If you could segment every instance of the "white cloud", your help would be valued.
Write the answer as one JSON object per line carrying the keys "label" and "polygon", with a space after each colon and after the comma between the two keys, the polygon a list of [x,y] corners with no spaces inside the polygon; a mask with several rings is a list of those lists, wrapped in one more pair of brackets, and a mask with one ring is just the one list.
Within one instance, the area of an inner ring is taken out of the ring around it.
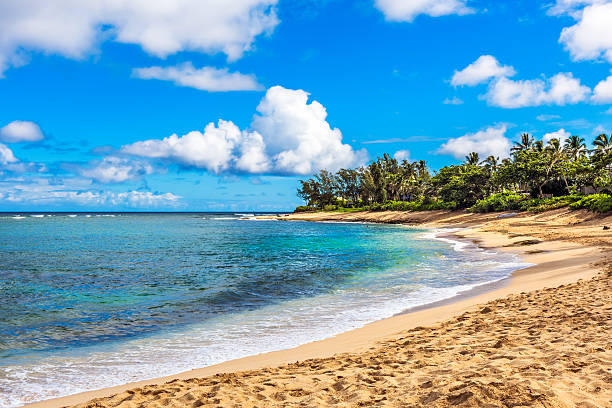
{"label": "white cloud", "polygon": [[549,79],[548,83],[549,87],[547,93],[543,97],[543,102],[545,103],[558,105],[573,104],[587,100],[591,93],[591,88],[581,84],[580,79],[574,78],[572,73],[560,73]]}
{"label": "white cloud", "polygon": [[0,129],[0,140],[7,143],[26,142],[33,142],[42,140],[44,136],[40,128],[36,123],[29,121],[24,121],[16,120],[1,128]]}
{"label": "white cloud", "polygon": [[508,78],[516,74],[512,66],[502,66],[494,56],[484,55],[461,71],[456,70],[450,83],[454,86],[464,85],[474,86],[482,83],[489,82],[488,92],[480,97],[491,105],[506,108],[514,108],[545,105],[559,105],[574,104],[588,100],[591,94],[591,88],[581,84],[579,78],[574,78],[572,73],[559,73],[548,79],[514,80]]}
{"label": "white cloud", "polygon": [[491,155],[504,158],[509,156],[510,150],[512,145],[509,139],[504,136],[507,130],[507,125],[502,125],[495,127],[490,127],[484,130],[474,133],[469,133],[463,136],[449,140],[441,146],[436,152],[438,154],[445,154],[450,155],[458,159],[462,159],[472,152],[476,152],[483,157],[487,157]]}
{"label": "white cloud", "polygon": [[443,102],[444,104],[451,105],[460,105],[464,103],[464,101],[459,98],[455,96],[452,98],[446,98]]}
{"label": "white cloud", "polygon": [[454,86],[458,86],[463,85],[472,86],[489,81],[492,78],[506,77],[515,75],[515,71],[513,67],[509,66],[502,66],[495,57],[488,55],[482,55],[475,61],[462,70],[455,72],[451,80],[451,84]]}
{"label": "white cloud", "polygon": [[238,150],[237,160],[235,164],[237,170],[241,172],[256,174],[264,173],[270,171],[271,167],[270,159],[267,155],[266,150],[266,145],[262,136],[262,135],[257,132],[243,132],[243,139]]}
{"label": "white cloud", "polygon": [[[197,131],[192,131],[181,137],[175,134],[160,140],[152,139],[131,144],[121,147],[124,153],[145,157],[167,159],[189,167],[203,168],[216,174],[229,170],[234,163],[242,157],[235,157],[235,152],[240,152],[243,141],[248,141],[250,147],[254,146],[253,140],[257,140],[257,136],[249,136],[246,131],[242,131],[233,123],[229,121],[219,120],[218,127],[213,123],[208,124],[203,132]],[[266,163],[260,164],[261,168],[264,172],[267,168]],[[253,163],[246,159],[242,162]],[[251,152],[251,148],[246,150]]]}
{"label": "white cloud", "polygon": [[181,197],[171,193],[154,193],[146,191],[145,192],[139,191],[128,191],[130,192],[114,193],[108,193],[102,198],[114,205],[120,205],[124,203],[132,207],[148,207],[171,206],[176,206]]}
{"label": "white cloud", "polygon": [[409,150],[400,150],[396,152],[393,157],[400,162],[404,160],[410,161],[410,154]]}
{"label": "white cloud", "polygon": [[612,103],[612,75],[597,84],[594,89],[592,98],[595,103]]}
{"label": "white cloud", "polygon": [[139,161],[130,160],[123,158],[109,156],[100,161],[92,163],[94,166],[80,169],[79,172],[83,177],[91,178],[102,183],[118,183],[137,178],[153,173],[153,168],[150,164]]}
{"label": "white cloud", "polygon": [[471,14],[475,11],[466,5],[466,0],[376,0],[375,5],[385,16],[386,20],[390,21],[409,22],[413,21],[416,16],[423,14],[435,17],[454,14],[459,15]]}
{"label": "white cloud", "polygon": [[18,160],[14,155],[11,149],[9,148],[5,145],[1,143],[0,144],[0,165],[6,165],[10,163],[14,163],[18,161]]}
{"label": "white cloud", "polygon": [[25,205],[34,207],[42,205],[53,205],[57,204],[66,205],[67,203],[85,207],[144,208],[176,207],[180,205],[180,196],[170,193],[157,193],[138,191],[117,192],[107,191],[84,190],[77,187],[60,183],[51,183],[47,178],[37,178],[26,180],[9,180],[0,182],[0,196],[4,204],[9,203]]}
{"label": "white cloud", "polygon": [[567,14],[572,16],[575,18],[579,18],[581,12],[584,7],[588,5],[604,3],[609,0],[557,0],[548,10],[548,14],[556,16]]}
{"label": "white cloud", "polygon": [[603,58],[612,64],[612,23],[612,2],[606,1],[598,1],[596,2],[581,2],[582,4],[591,3],[580,12],[570,13],[579,21],[574,25],[563,29],[559,40],[570,53],[571,57],[575,60],[593,60]]}
{"label": "white cloud", "polygon": [[42,172],[47,170],[45,165],[40,163],[24,162],[20,161],[14,154],[10,148],[4,144],[0,143],[0,175],[7,172],[12,173]]}
{"label": "white cloud", "polygon": [[263,136],[267,153],[271,157],[275,171],[281,173],[306,175],[321,169],[333,170],[358,164],[365,160],[365,150],[355,152],[350,145],[342,143],[342,132],[336,128],[332,129],[326,120],[327,114],[325,107],[315,100],[308,104],[308,93],[302,90],[289,90],[279,86],[275,86],[269,89],[256,110],[260,113],[253,119],[252,128]]}
{"label": "white cloud", "polygon": [[190,63],[186,63],[178,66],[166,67],[155,66],[144,68],[137,68],[133,70],[133,75],[141,79],[153,79],[171,81],[177,85],[213,92],[236,91],[249,91],[260,90],[262,87],[257,81],[254,75],[247,75],[236,72],[231,73],[226,69],[218,69],[211,67],[204,67],[197,69]]}
{"label": "white cloud", "polygon": [[256,37],[262,33],[271,31],[278,23],[274,8],[277,0],[184,0],[177,1],[159,0],[53,0],[3,0],[0,4],[0,75],[10,66],[23,64],[23,57],[19,51],[28,50],[39,51],[49,54],[58,54],[71,58],[81,58],[94,51],[100,41],[109,38],[121,43],[138,44],[145,52],[162,58],[181,51],[194,51],[212,54],[222,51],[231,61],[240,58],[244,52],[250,49]]}
{"label": "white cloud", "polygon": [[559,105],[574,104],[587,100],[591,93],[590,88],[581,84],[579,79],[573,77],[572,73],[560,73],[547,80],[536,79],[532,80],[513,80],[503,77],[493,81],[490,85],[487,93],[484,97],[490,105],[505,108],[515,108],[546,105]]}
{"label": "white cloud", "polygon": [[545,146],[550,140],[555,139],[559,139],[562,143],[568,138],[571,136],[571,133],[562,128],[562,129],[559,130],[554,132],[548,133],[547,133],[541,138]]}
{"label": "white cloud", "polygon": [[558,115],[552,114],[541,114],[536,117],[537,120],[542,121],[547,121],[555,119],[559,119],[562,118]]}
{"label": "white cloud", "polygon": [[332,129],[326,119],[327,113],[324,107],[316,101],[308,103],[308,93],[301,90],[291,90],[278,86],[269,89],[257,108],[258,114],[254,116],[250,130],[240,130],[233,122],[220,120],[217,127],[211,122],[202,132],[192,131],[180,137],[175,134],[163,139],[153,139],[134,143],[121,147],[124,153],[151,158],[166,159],[184,166],[202,168],[213,173],[234,172],[259,174],[263,173],[308,175],[320,169],[336,170],[340,168],[361,164],[365,159],[365,151],[355,152],[350,145],[342,143],[342,134],[339,129]]}

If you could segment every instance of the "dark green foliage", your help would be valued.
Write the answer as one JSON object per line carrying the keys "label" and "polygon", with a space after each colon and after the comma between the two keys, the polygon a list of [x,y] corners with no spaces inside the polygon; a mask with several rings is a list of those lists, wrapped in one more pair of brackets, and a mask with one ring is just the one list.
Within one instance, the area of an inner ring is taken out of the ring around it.
{"label": "dark green foliage", "polygon": [[383,204],[375,204],[364,208],[364,210],[375,211],[415,211],[438,210],[451,210],[457,208],[456,203],[440,201],[429,202],[423,199],[411,202],[399,201],[389,201]]}
{"label": "dark green foliage", "polygon": [[483,213],[490,212],[517,210],[521,210],[521,203],[530,199],[526,195],[513,192],[504,192],[502,193],[498,193],[477,201],[477,203],[468,209],[473,212]]}
{"label": "dark green foliage", "polygon": [[565,196],[546,198],[536,198],[525,201],[521,203],[520,209],[521,211],[542,212],[559,208],[565,207],[576,201],[580,200],[583,196],[579,195],[568,195],[570,196]]}
{"label": "dark green foliage", "polygon": [[582,208],[590,210],[590,211],[603,213],[607,212],[612,211],[612,195],[606,194],[594,194],[592,195],[586,196],[570,205],[570,209],[582,209]]}
{"label": "dark green foliage", "polygon": [[431,178],[431,186],[437,197],[446,202],[455,202],[459,208],[467,208],[486,196],[488,182],[490,177],[488,170],[483,167],[475,165],[466,164],[459,166],[448,166],[441,169],[438,174]]}
{"label": "dark green foliage", "polygon": [[505,192],[496,194],[479,201],[473,206],[469,210],[473,212],[481,212],[518,211],[523,211],[540,212],[565,207],[581,199],[583,196],[579,195],[575,195],[545,198],[530,198],[528,195],[511,192]]}
{"label": "dark green foliage", "polygon": [[[612,194],[612,137],[602,134],[593,142],[594,150],[587,150],[584,140],[578,136],[572,136],[564,141],[552,139],[546,145],[541,141],[536,141],[528,134],[522,134],[520,142],[515,143],[510,157],[502,160],[492,155],[480,162],[480,156],[474,152],[468,154],[462,164],[443,167],[432,175],[424,161],[413,162],[399,161],[387,154],[358,169],[342,169],[335,173],[322,170],[310,179],[300,181],[299,195],[308,204],[298,210],[354,211],[360,209],[406,211],[437,209],[468,209],[474,212],[509,211],[543,211],[571,205],[575,208],[588,208],[594,211],[608,211],[610,201],[603,196]],[[586,199],[582,194],[592,194],[596,192],[605,194],[601,197]]]}

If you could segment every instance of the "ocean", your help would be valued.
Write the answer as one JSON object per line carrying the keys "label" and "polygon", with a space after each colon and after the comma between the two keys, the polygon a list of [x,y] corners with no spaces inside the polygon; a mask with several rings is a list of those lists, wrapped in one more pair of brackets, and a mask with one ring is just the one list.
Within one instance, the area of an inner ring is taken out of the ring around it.
{"label": "ocean", "polygon": [[168,375],[250,355],[287,348],[333,336],[420,305],[448,299],[483,284],[502,280],[523,265],[511,254],[490,251],[442,237],[448,231],[379,224],[286,222],[254,219],[252,214],[214,213],[190,213],[42,214],[0,214],[0,406],[6,407],[144,379]]}

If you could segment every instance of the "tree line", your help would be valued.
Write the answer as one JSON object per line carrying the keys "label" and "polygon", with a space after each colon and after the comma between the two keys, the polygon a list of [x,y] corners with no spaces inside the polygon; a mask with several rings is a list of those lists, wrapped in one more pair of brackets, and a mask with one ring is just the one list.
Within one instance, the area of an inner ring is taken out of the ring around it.
{"label": "tree line", "polygon": [[470,153],[461,164],[442,167],[433,173],[423,160],[411,162],[406,160],[399,161],[387,154],[374,160],[367,165],[356,169],[342,169],[334,173],[322,170],[309,179],[301,180],[297,193],[308,205],[302,209],[324,209],[332,206],[340,208],[365,208],[392,202],[402,202],[419,203],[409,208],[468,208],[485,199],[504,193],[511,193],[534,198],[599,193],[609,193],[612,188],[612,135],[601,134],[594,140],[592,148],[588,149],[584,138],[572,136],[563,141],[552,138],[546,145],[541,141],[535,141],[531,135],[524,133],[511,149],[510,157],[501,160],[493,155],[482,159],[477,152]]}

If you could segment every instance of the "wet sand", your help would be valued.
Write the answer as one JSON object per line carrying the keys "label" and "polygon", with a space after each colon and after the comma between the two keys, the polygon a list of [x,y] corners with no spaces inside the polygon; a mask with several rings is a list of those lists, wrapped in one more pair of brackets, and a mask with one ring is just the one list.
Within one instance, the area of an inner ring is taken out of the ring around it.
{"label": "wet sand", "polygon": [[431,406],[499,407],[524,406],[551,407],[612,407],[612,266],[606,255],[612,254],[612,231],[603,229],[604,224],[612,227],[612,217],[561,209],[545,213],[501,217],[497,214],[478,215],[448,211],[328,214],[322,213],[281,216],[281,220],[391,222],[423,225],[427,227],[461,227],[455,237],[472,241],[481,246],[516,253],[533,266],[516,272],[508,282],[490,291],[472,293],[447,303],[435,305],[376,322],[332,338],[291,349],[249,357],[175,375],[41,402],[31,406],[51,407],[73,405],[93,407],[180,406],[264,407],[271,406]]}

